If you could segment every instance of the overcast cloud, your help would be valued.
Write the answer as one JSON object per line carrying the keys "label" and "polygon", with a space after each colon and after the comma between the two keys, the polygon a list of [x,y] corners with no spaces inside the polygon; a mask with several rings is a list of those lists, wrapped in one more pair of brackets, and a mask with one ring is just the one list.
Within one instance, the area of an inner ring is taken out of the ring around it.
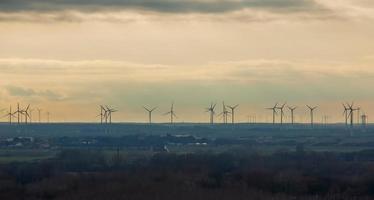
{"label": "overcast cloud", "polygon": [[305,20],[350,19],[374,18],[374,4],[364,0],[336,0],[332,1],[320,0],[73,0],[0,0],[0,22],[9,22],[13,21],[22,22],[54,22],[58,21],[67,22],[98,21],[123,22],[129,22],[141,20],[155,20],[153,21],[165,20],[165,17],[175,20],[213,20],[217,21],[232,20],[243,22],[264,22],[282,19],[289,16],[288,20],[293,20],[297,19],[301,21]]}
{"label": "overcast cloud", "polygon": [[302,11],[317,11],[323,9],[320,5],[311,0],[47,0],[2,0],[0,3],[0,10],[4,12],[36,11],[41,12],[50,11],[73,10],[87,11],[110,10],[133,9],[139,9],[160,12],[185,13],[185,12],[212,13],[234,11],[249,8],[256,8],[267,9],[275,11],[289,12]]}

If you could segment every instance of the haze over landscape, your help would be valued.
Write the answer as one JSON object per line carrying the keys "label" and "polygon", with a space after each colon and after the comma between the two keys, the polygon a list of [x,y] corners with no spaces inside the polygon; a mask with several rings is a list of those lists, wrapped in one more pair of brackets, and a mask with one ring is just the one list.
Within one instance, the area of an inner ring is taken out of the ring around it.
{"label": "haze over landscape", "polygon": [[374,0],[0,0],[0,199],[13,200],[25,199],[114,200],[249,200],[374,200],[374,124],[370,122],[374,111],[374,25]]}
{"label": "haze over landscape", "polygon": [[336,0],[332,1],[318,0],[165,0],[143,1],[128,0],[90,1],[81,0],[73,1],[11,0],[0,2],[0,108],[6,108],[19,102],[24,105],[30,104],[51,111],[53,121],[97,121],[98,105],[103,104],[113,105],[119,111],[113,121],[143,122],[147,120],[142,105],[159,106],[158,113],[154,115],[154,122],[166,122],[170,119],[160,114],[168,111],[170,104],[174,100],[179,121],[198,122],[208,122],[208,115],[204,109],[212,102],[220,103],[224,100],[229,104],[240,104],[236,118],[238,122],[247,121],[247,115],[258,115],[258,121],[270,120],[272,113],[264,109],[279,101],[304,107],[296,111],[300,121],[306,122],[308,111],[304,104],[320,105],[316,120],[325,114],[331,116],[331,122],[343,122],[341,102],[356,100],[369,116],[374,113],[374,95],[370,86],[374,84],[374,42],[371,38],[374,34],[374,2],[369,0]]}

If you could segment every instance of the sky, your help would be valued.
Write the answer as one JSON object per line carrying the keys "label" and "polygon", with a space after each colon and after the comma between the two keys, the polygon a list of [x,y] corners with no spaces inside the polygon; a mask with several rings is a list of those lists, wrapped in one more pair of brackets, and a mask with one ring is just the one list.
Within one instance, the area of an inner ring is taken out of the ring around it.
{"label": "sky", "polygon": [[[330,116],[330,122],[344,121],[342,103],[354,101],[368,115],[374,114],[374,94],[371,87],[374,83],[374,1],[369,0],[145,0],[0,0],[0,108],[9,109],[10,104],[14,110],[18,101],[24,107],[30,104],[33,109],[42,108],[44,115],[49,110],[52,121],[61,122],[67,121],[86,122],[98,121],[99,105],[109,105],[120,111],[112,115],[115,122],[143,122],[147,120],[147,114],[141,106],[158,107],[153,116],[155,122],[165,122],[170,119],[162,114],[167,112],[171,103],[175,102],[176,122],[209,122],[209,115],[205,109],[212,103],[217,103],[216,114],[222,111],[222,101],[229,105],[240,104],[236,113],[237,121],[246,122],[249,116],[257,115],[257,121],[271,121],[271,111],[264,109],[278,102],[296,106],[296,121],[308,121],[306,104],[320,106],[315,114],[317,122],[325,115]],[[217,116],[216,121],[223,121]]]}

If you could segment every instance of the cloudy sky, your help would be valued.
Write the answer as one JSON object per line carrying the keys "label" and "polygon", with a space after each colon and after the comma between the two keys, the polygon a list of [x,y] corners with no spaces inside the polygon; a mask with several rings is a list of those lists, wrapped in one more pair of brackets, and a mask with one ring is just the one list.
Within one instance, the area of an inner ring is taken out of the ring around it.
{"label": "cloudy sky", "polygon": [[[263,121],[270,120],[271,113],[264,109],[277,102],[287,102],[292,105],[299,105],[298,120],[307,120],[305,104],[319,105],[317,121],[325,114],[333,121],[343,121],[341,105],[343,101],[356,101],[368,115],[374,114],[374,95],[372,87],[374,83],[374,1],[368,0],[147,0],[0,0],[0,108],[6,108],[19,102],[25,107],[29,102],[34,108],[38,107],[51,112],[53,121],[97,121],[98,105],[103,104],[111,105],[121,111],[113,116],[115,121],[145,121],[147,117],[141,105],[159,106],[154,118],[159,122],[168,121],[164,115],[173,100],[179,121],[209,121],[208,115],[204,109],[212,102],[232,104],[240,104],[237,120],[246,121],[248,115],[257,115],[257,119]],[[219,104],[217,112],[222,110]]]}

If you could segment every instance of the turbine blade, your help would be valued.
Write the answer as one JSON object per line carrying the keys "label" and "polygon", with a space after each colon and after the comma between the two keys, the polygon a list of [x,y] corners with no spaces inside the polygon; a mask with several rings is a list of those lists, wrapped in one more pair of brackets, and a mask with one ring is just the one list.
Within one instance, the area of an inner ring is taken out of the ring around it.
{"label": "turbine blade", "polygon": [[345,108],[343,109],[347,109],[346,105],[343,103],[342,102],[342,106]]}
{"label": "turbine blade", "polygon": [[150,110],[144,106],[143,107],[146,111],[150,112]]}
{"label": "turbine blade", "polygon": [[105,106],[108,111],[112,110],[107,106]]}

